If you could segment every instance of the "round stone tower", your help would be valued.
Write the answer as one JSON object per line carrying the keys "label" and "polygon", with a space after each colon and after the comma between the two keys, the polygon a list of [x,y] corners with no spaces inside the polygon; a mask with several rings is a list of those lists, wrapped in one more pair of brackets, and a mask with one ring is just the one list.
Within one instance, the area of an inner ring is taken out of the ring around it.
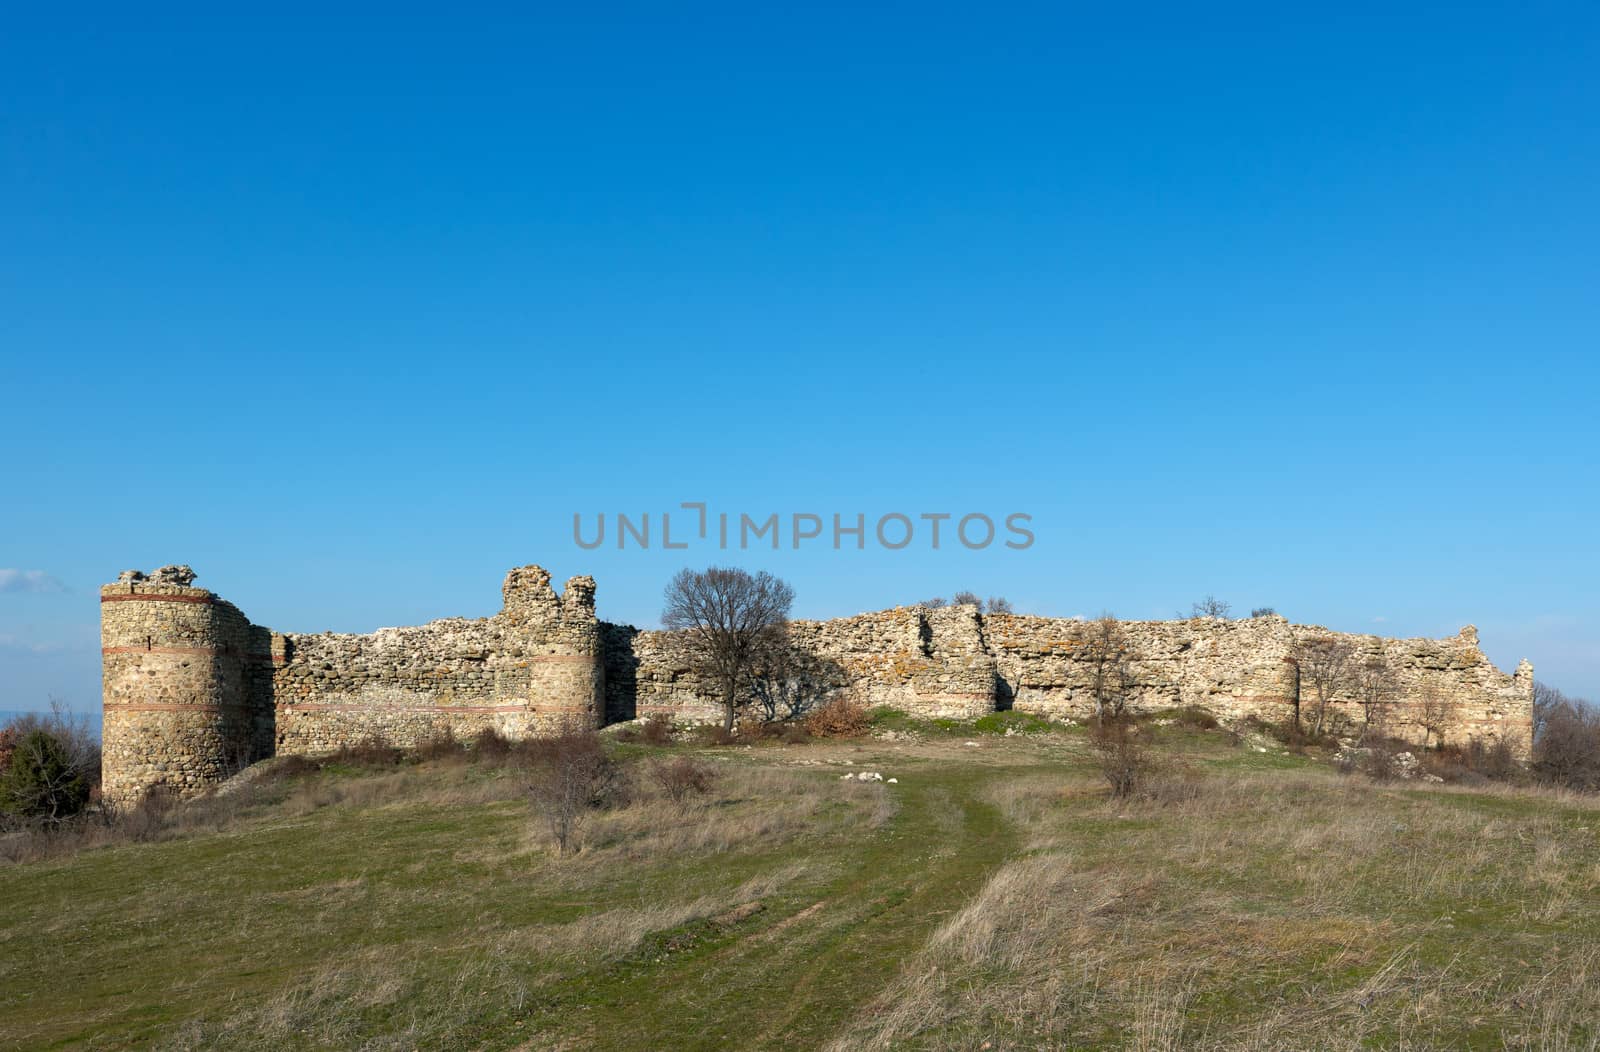
{"label": "round stone tower", "polygon": [[599,727],[603,712],[603,670],[598,623],[594,607],[595,583],[591,576],[570,578],[559,598],[552,589],[548,572],[533,564],[510,570],[503,585],[504,606],[499,618],[511,635],[517,638],[528,668],[526,700],[531,731],[539,736],[573,729],[592,730]]}
{"label": "round stone tower", "polygon": [[128,804],[159,786],[185,796],[224,779],[256,757],[260,738],[250,665],[271,656],[251,653],[256,631],[238,609],[204,589],[191,587],[195,574],[186,566],[169,566],[148,574],[127,570],[116,583],[101,588],[103,684],[103,796],[112,803]]}

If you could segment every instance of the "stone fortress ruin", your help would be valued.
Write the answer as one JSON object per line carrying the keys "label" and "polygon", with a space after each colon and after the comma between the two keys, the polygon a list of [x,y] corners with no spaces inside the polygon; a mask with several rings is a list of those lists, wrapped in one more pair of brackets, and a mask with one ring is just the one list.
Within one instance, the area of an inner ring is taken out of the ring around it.
{"label": "stone fortress ruin", "polygon": [[[595,580],[573,576],[558,595],[540,566],[513,568],[503,581],[503,609],[487,619],[452,618],[365,634],[277,632],[251,623],[239,608],[193,583],[196,574],[184,565],[129,572],[101,589],[103,676],[103,791],[108,799],[129,802],[156,788],[189,795],[219,783],[251,762],[281,754],[316,754],[378,736],[405,747],[448,732],[464,740],[489,727],[513,739],[659,714],[687,720],[713,718],[718,703],[675,650],[672,634],[601,622],[595,615]],[[1508,676],[1484,657],[1472,626],[1447,639],[1399,639],[1332,633],[1273,615],[1235,620],[1214,618],[1120,622],[1132,659],[1128,698],[1134,712],[1196,705],[1225,718],[1283,719],[1299,685],[1292,656],[1303,638],[1335,636],[1351,644],[1358,659],[1381,658],[1395,677],[1396,730],[1417,732],[1409,713],[1426,698],[1446,707],[1446,739],[1500,738],[1524,752],[1531,736],[1533,671],[1526,659]],[[1082,646],[1084,621],[982,612],[969,604],[938,608],[904,607],[831,620],[789,622],[790,675],[806,679],[822,694],[893,707],[919,717],[971,719],[1002,708],[1053,718],[1084,718],[1093,712],[1092,674]],[[1335,697],[1335,709],[1354,709],[1354,700]]]}

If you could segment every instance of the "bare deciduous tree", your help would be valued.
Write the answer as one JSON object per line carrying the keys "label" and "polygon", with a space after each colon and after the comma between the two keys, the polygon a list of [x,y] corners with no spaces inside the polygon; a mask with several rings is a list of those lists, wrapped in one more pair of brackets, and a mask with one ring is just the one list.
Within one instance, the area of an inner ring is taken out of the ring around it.
{"label": "bare deciduous tree", "polygon": [[1092,692],[1097,720],[1120,718],[1125,711],[1133,678],[1131,645],[1120,623],[1109,611],[1081,628],[1076,640],[1081,659],[1089,665]]}
{"label": "bare deciduous tree", "polygon": [[1363,718],[1363,739],[1387,734],[1391,703],[1396,691],[1396,683],[1392,670],[1382,657],[1374,655],[1354,668],[1351,679],[1351,688],[1362,710]]}
{"label": "bare deciduous tree", "polygon": [[1431,740],[1434,744],[1442,745],[1444,741],[1444,733],[1451,715],[1449,702],[1438,689],[1430,686],[1423,689],[1417,700],[1414,712],[1414,722],[1424,730],[1424,747],[1428,746]]}
{"label": "bare deciduous tree", "polygon": [[1001,614],[1010,614],[1015,612],[1013,604],[1004,596],[992,596],[985,600],[979,597],[974,591],[964,590],[955,593],[951,599],[935,597],[916,604],[927,609],[938,609],[953,605],[975,605],[980,613]]}
{"label": "bare deciduous tree", "polygon": [[[1299,682],[1312,688],[1316,693],[1316,700],[1313,710],[1313,734],[1319,736],[1326,730],[1329,706],[1338,694],[1348,690],[1353,664],[1354,648],[1347,641],[1329,635],[1304,638],[1295,643],[1293,657],[1299,673]],[[1297,696],[1295,708],[1296,725],[1300,720],[1300,704]]]}
{"label": "bare deciduous tree", "polygon": [[1572,706],[1572,701],[1559,689],[1542,681],[1536,680],[1533,688],[1532,732],[1534,743],[1537,744],[1551,716],[1565,707]]}
{"label": "bare deciduous tree", "polygon": [[1600,791],[1600,716],[1591,705],[1580,699],[1570,698],[1554,688],[1546,686],[1542,693],[1535,683],[1535,707],[1538,730],[1534,741],[1533,768],[1536,775],[1543,782],[1582,791]]}
{"label": "bare deciduous tree", "polygon": [[1209,594],[1202,599],[1192,605],[1188,618],[1208,618],[1227,619],[1231,611],[1231,604],[1219,599],[1213,595]]}
{"label": "bare deciduous tree", "polygon": [[681,570],[666,588],[663,626],[680,633],[687,657],[699,673],[718,687],[724,712],[724,730],[732,729],[742,686],[748,682],[762,648],[774,645],[783,636],[794,594],[792,586],[764,571],[754,574],[738,568],[711,567],[703,571]]}

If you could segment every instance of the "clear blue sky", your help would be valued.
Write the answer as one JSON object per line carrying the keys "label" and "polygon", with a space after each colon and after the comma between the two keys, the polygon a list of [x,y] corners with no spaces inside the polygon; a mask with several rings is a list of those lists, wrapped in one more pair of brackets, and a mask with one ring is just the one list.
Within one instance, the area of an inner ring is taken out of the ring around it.
{"label": "clear blue sky", "polygon": [[[352,630],[495,611],[504,569],[526,562],[597,577],[603,617],[652,624],[664,581],[680,564],[737,561],[791,578],[800,616],[844,615],[968,587],[1041,613],[1166,617],[1205,593],[1351,631],[1443,636],[1475,621],[1489,655],[1507,670],[1524,655],[1566,690],[1600,696],[1600,564],[1596,542],[1600,315],[1600,16],[1593,5],[1082,6],[680,5],[592,10],[557,4],[522,16],[458,5],[431,19],[377,7],[357,17],[279,7],[260,17],[124,9],[10,12],[0,46],[0,436],[8,457],[0,551],[0,708],[31,708],[53,692],[85,711],[98,707],[97,585],[122,569],[182,560],[259,622],[288,630]],[[1029,550],[582,551],[571,540],[573,512],[655,512],[695,499],[732,512],[1030,512],[1037,541]]]}

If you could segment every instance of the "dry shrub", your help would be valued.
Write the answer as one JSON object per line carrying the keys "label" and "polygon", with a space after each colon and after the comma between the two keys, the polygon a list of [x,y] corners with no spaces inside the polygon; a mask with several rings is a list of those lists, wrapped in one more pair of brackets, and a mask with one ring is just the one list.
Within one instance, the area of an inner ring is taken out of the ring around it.
{"label": "dry shrub", "polygon": [[411,752],[416,759],[423,761],[463,760],[467,758],[464,744],[457,739],[452,729],[445,727],[437,730],[427,738],[418,743]]}
{"label": "dry shrub", "polygon": [[697,738],[704,744],[714,746],[725,746],[737,744],[739,739],[735,732],[719,724],[713,725],[703,725],[697,729]]}
{"label": "dry shrub", "polygon": [[472,744],[472,754],[477,759],[496,762],[503,761],[511,755],[515,745],[497,729],[489,727],[480,730],[474,738]]}
{"label": "dry shrub", "polygon": [[260,765],[255,769],[254,782],[258,784],[283,783],[321,772],[322,767],[316,760],[297,754],[290,754],[274,758]]}
{"label": "dry shrub", "polygon": [[756,719],[740,720],[735,729],[736,735],[742,742],[753,743],[778,739],[783,734],[784,726],[781,722]]}
{"label": "dry shrub", "polygon": [[148,842],[160,839],[175,823],[181,803],[176,794],[163,786],[154,789],[145,795],[139,802],[116,815],[115,820],[124,836],[134,842]]}
{"label": "dry shrub", "polygon": [[138,843],[158,842],[233,829],[270,798],[265,787],[253,784],[231,794],[215,794],[187,801],[180,800],[168,787],[158,787],[133,804],[118,806],[106,803],[59,823],[28,823],[8,833],[0,828],[0,862],[21,863],[70,856],[85,850]]}
{"label": "dry shrub", "polygon": [[1535,744],[1533,769],[1537,778],[1543,783],[1584,792],[1600,791],[1600,714],[1593,709],[1571,704],[1562,704],[1548,714]]}
{"label": "dry shrub", "polygon": [[675,736],[675,727],[670,717],[663,714],[655,714],[644,720],[639,726],[639,733],[642,740],[648,744],[657,745],[664,745],[671,744]]}
{"label": "dry shrub", "polygon": [[606,755],[598,735],[590,731],[569,731],[552,737],[530,741],[525,751],[528,763],[525,777],[528,795],[535,813],[547,826],[560,854],[566,854],[571,846],[574,833],[588,812],[625,803],[628,795],[627,781],[620,767]]}
{"label": "dry shrub", "polygon": [[836,698],[812,710],[805,718],[804,726],[809,735],[819,738],[838,738],[855,737],[865,734],[869,729],[870,721],[865,709],[851,700],[844,698]]}
{"label": "dry shrub", "polygon": [[381,735],[373,734],[355,743],[343,745],[325,759],[327,763],[358,767],[377,768],[392,767],[402,763],[404,753]]}
{"label": "dry shrub", "polygon": [[652,762],[648,769],[649,778],[666,797],[676,803],[682,803],[692,796],[704,795],[713,787],[716,777],[714,769],[687,756],[681,756],[667,761],[657,760]]}
{"label": "dry shrub", "polygon": [[1212,730],[1219,728],[1219,723],[1216,717],[1208,711],[1197,706],[1190,705],[1179,710],[1173,717],[1175,724],[1181,727],[1197,730]]}
{"label": "dry shrub", "polygon": [[1106,717],[1092,724],[1090,730],[1090,741],[1101,773],[1110,788],[1113,798],[1125,798],[1133,796],[1148,774],[1152,765],[1145,747],[1139,736],[1138,728],[1131,719],[1124,717]]}
{"label": "dry shrub", "polygon": [[1513,783],[1526,782],[1528,772],[1518,760],[1509,742],[1501,738],[1484,739],[1474,737],[1464,745],[1447,744],[1435,750],[1421,752],[1420,757],[1424,771],[1449,783],[1480,785],[1491,781]]}
{"label": "dry shrub", "polygon": [[1404,752],[1412,752],[1412,746],[1402,740],[1374,733],[1364,735],[1359,746],[1342,750],[1336,760],[1336,767],[1343,774],[1361,774],[1375,781],[1384,782],[1401,777],[1404,773],[1398,755]]}
{"label": "dry shrub", "polygon": [[631,743],[641,742],[652,745],[662,746],[672,744],[678,730],[670,717],[664,714],[654,714],[648,717],[621,727],[615,734],[616,740]]}

